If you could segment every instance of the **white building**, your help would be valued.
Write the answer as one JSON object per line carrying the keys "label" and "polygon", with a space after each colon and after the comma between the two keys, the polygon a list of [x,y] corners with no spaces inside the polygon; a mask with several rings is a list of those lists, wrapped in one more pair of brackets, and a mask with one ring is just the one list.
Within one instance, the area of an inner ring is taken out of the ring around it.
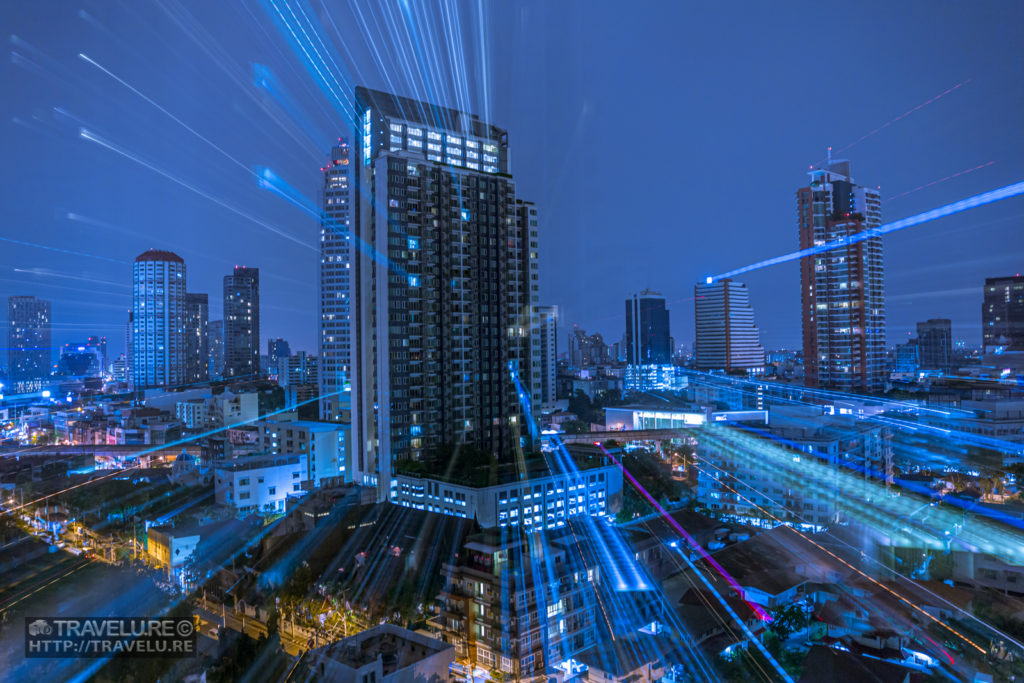
{"label": "white building", "polygon": [[470,519],[475,517],[482,528],[522,526],[528,530],[561,528],[568,517],[582,514],[597,515],[614,514],[622,508],[622,471],[616,465],[607,465],[565,474],[557,474],[483,487],[476,487],[409,475],[396,475],[393,480],[391,503],[405,507]]}
{"label": "white building", "polygon": [[190,430],[201,429],[207,426],[210,422],[210,415],[206,401],[202,399],[192,399],[185,401],[180,401],[175,404],[175,414],[178,420],[184,424],[185,428]]}
{"label": "white building", "polygon": [[556,408],[557,348],[557,329],[558,307],[553,305],[533,306],[535,325],[531,335],[531,400],[534,414],[553,412]]}
{"label": "white building", "polygon": [[453,645],[395,625],[385,623],[309,652],[306,659],[309,672],[314,679],[336,681],[340,683],[447,683],[449,679],[449,667],[455,660],[455,649]]}
{"label": "white building", "polygon": [[[349,180],[350,176],[350,146],[346,140],[340,139],[332,149],[327,165],[321,169],[323,176],[322,196],[323,208],[320,236],[320,261],[318,274],[320,313],[320,336],[318,342],[319,374],[311,381],[319,383],[319,419],[334,421],[340,418],[339,393],[348,389],[351,361],[350,343],[351,339],[350,268],[351,261]],[[290,376],[286,381],[296,383]]]}
{"label": "white building", "polygon": [[180,581],[183,569],[193,559],[200,540],[200,534],[193,530],[177,529],[170,526],[155,526],[147,528],[146,545],[146,552],[151,561],[159,568],[166,570],[168,578],[176,581]]}
{"label": "white building", "polygon": [[133,267],[132,316],[132,360],[133,386],[137,389],[161,386],[174,386],[186,383],[186,312],[185,308],[186,268],[183,259],[175,253],[151,249],[136,257]]}
{"label": "white building", "polygon": [[765,353],[756,324],[746,285],[729,279],[712,283],[695,285],[696,356],[696,367],[701,370],[744,370],[750,373],[763,374],[765,367]]}
{"label": "white building", "polygon": [[244,513],[264,513],[283,512],[285,508],[285,499],[290,495],[300,494],[307,469],[306,455],[274,455],[258,454],[244,457],[215,465],[215,499],[218,504],[229,505]]}
{"label": "white building", "polygon": [[266,419],[259,422],[260,441],[265,452],[275,454],[295,454],[306,456],[306,469],[301,478],[313,482],[313,486],[319,486],[322,479],[343,476],[352,469],[347,466],[346,458],[349,452],[348,439],[350,428],[348,424],[310,421],[290,421],[271,419]]}

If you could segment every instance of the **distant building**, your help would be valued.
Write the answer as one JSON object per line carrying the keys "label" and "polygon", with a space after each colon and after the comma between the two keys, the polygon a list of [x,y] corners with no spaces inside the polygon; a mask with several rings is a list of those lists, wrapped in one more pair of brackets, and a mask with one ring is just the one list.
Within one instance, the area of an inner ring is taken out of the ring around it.
{"label": "distant building", "polygon": [[918,372],[921,367],[920,354],[920,347],[917,339],[911,339],[906,342],[895,347],[895,359],[894,368],[895,372],[902,374],[913,374]]}
{"label": "distant building", "polygon": [[[882,237],[875,236],[800,259],[802,323],[806,386],[849,391],[879,391],[885,387],[885,315]],[[810,249],[863,234],[881,225],[881,202],[878,190],[857,184],[852,179],[848,160],[834,161],[830,160],[826,167],[811,169],[811,183],[797,192],[800,250]]]}
{"label": "distant building", "polygon": [[11,296],[8,304],[7,383],[1,392],[24,393],[40,390],[44,381],[51,375],[51,302],[31,296]]}
{"label": "distant building", "polygon": [[917,344],[919,348],[919,360],[921,368],[946,372],[950,371],[952,367],[952,354],[951,321],[947,319],[930,319],[926,321],[917,323]]}
{"label": "distant building", "polygon": [[327,165],[321,169],[323,174],[318,281],[319,287],[319,323],[318,356],[321,360],[323,372],[319,376],[319,414],[322,420],[333,421],[338,419],[341,396],[337,393],[349,388],[351,373],[352,309],[351,302],[352,252],[350,214],[350,145],[346,139],[339,138],[337,145],[332,148]]}
{"label": "distant building", "polygon": [[137,390],[153,387],[178,386],[187,383],[186,366],[186,267],[182,258],[171,252],[152,249],[136,257],[133,267],[132,359],[133,387]]}
{"label": "distant building", "polygon": [[622,390],[629,392],[670,391],[676,392],[685,390],[688,385],[688,380],[683,368],[669,364],[631,365],[626,366]]}
{"label": "distant building", "polygon": [[588,335],[585,330],[574,326],[568,336],[568,359],[571,368],[578,370],[591,367],[609,362],[609,350],[600,333]]}
{"label": "distant building", "polygon": [[664,296],[650,290],[645,290],[625,300],[627,363],[637,365],[654,365],[671,363],[673,355],[670,326],[670,320]]}
{"label": "distant building", "polygon": [[211,379],[218,379],[223,376],[225,360],[224,347],[224,323],[222,319],[208,322],[209,365],[209,374]]}
{"label": "distant building", "polygon": [[531,395],[534,413],[554,411],[557,399],[556,390],[557,368],[557,327],[558,311],[557,306],[540,306],[534,305],[535,330],[531,342],[531,376]]}
{"label": "distant building", "polygon": [[268,351],[267,356],[269,368],[276,372],[278,367],[279,359],[286,359],[291,356],[290,344],[285,340],[281,338],[268,340]]}
{"label": "distant building", "polygon": [[[280,386],[285,387],[300,385],[310,385],[317,386],[319,377],[320,369],[319,357],[308,354],[304,351],[300,351],[293,355],[284,357],[279,357],[277,367],[278,382]],[[337,405],[332,409],[337,410]]]}
{"label": "distant building", "polygon": [[70,343],[61,347],[58,365],[58,375],[69,378],[93,378],[100,377],[104,374],[103,363],[103,352],[99,344],[86,341],[81,343]]}
{"label": "distant building", "polygon": [[199,383],[208,381],[210,377],[209,367],[210,355],[208,329],[209,306],[207,293],[186,293],[185,297],[186,315],[186,382],[191,383]]}
{"label": "distant building", "polygon": [[1017,275],[1008,277],[986,278],[982,308],[983,346],[987,352],[1000,347],[1006,350],[1024,350],[1024,276]]}
{"label": "distant building", "polygon": [[309,651],[306,655],[304,664],[313,680],[327,680],[339,683],[447,683],[450,679],[449,671],[455,659],[455,651],[452,645],[389,623],[383,623],[357,634]]}
{"label": "distant building", "polygon": [[746,285],[729,279],[725,279],[709,284],[695,284],[696,365],[699,370],[744,371],[755,374],[763,374],[765,367],[765,353],[756,324]]}
{"label": "distant building", "polygon": [[252,379],[258,375],[260,370],[260,314],[259,291],[259,269],[242,266],[236,266],[232,274],[224,277],[223,286],[223,294],[225,361],[224,376]]}
{"label": "distant building", "polygon": [[[702,443],[700,456],[705,465],[699,470],[697,500],[717,516],[755,526],[774,527],[782,520],[804,528],[816,529],[846,522],[848,513],[860,511],[864,504],[859,494],[842,487],[848,483],[838,474],[850,468],[856,472],[874,473],[879,480],[890,481],[893,475],[891,437],[886,428],[852,416],[825,415],[822,406],[772,406],[769,410],[769,426],[758,435],[726,425],[715,426],[718,436]],[[778,459],[790,459],[789,452],[830,468],[836,474],[834,486],[808,488],[800,477],[780,478]],[[866,496],[873,480],[869,476],[855,475]]]}
{"label": "distant building", "polygon": [[301,495],[301,484],[305,479],[304,475],[307,470],[307,454],[287,455],[252,455],[214,464],[215,499],[218,504],[232,506],[241,513],[266,513],[285,512],[285,499],[291,495]]}

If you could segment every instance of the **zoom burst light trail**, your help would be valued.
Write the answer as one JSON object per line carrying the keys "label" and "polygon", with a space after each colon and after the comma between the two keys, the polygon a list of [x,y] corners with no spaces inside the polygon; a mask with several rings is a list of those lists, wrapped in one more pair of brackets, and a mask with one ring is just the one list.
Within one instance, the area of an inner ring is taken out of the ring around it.
{"label": "zoom burst light trail", "polygon": [[797,251],[705,278],[707,284],[748,272],[829,251],[841,247],[847,246],[888,233],[911,227],[993,202],[1024,194],[1024,181],[967,198],[932,210],[879,226],[875,228],[816,246]]}

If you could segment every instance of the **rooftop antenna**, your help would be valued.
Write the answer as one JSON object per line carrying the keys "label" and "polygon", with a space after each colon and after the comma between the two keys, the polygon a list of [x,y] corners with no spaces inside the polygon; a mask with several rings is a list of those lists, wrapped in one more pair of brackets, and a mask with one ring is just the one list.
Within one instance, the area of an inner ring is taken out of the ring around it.
{"label": "rooftop antenna", "polygon": [[828,166],[827,167],[830,171],[832,163],[832,147],[828,145],[827,152],[827,162]]}

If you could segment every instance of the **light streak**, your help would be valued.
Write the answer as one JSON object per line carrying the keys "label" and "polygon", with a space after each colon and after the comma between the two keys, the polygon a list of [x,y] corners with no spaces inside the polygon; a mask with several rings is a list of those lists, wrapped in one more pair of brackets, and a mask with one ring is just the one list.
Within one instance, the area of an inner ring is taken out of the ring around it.
{"label": "light streak", "polygon": [[81,128],[79,132],[80,137],[100,145],[155,172],[181,186],[266,229],[299,245],[314,251],[318,251],[317,247],[305,242],[282,230],[255,217],[200,189],[184,181],[177,178],[168,172],[148,162],[136,155],[102,138],[85,128]]}
{"label": "light streak", "polygon": [[[343,390],[319,396],[297,403],[293,406],[284,408],[257,416],[248,420],[221,427],[151,448],[142,450],[132,455],[137,457],[161,450],[182,445],[235,428],[249,424],[274,415],[293,411],[299,407],[318,401],[323,398],[341,394]],[[135,469],[143,469],[139,464],[119,470],[115,470],[109,474],[76,484],[59,491],[46,495],[6,511],[9,515],[28,507],[75,489],[122,474],[127,471]]]}
{"label": "light streak", "polygon": [[1024,180],[1001,188],[967,198],[944,206],[829,242],[825,244],[811,247],[746,266],[707,278],[708,283],[731,277],[748,272],[848,246],[895,231],[911,227],[993,202],[1024,194]]}
{"label": "light streak", "polygon": [[71,255],[88,257],[120,264],[129,264],[128,261],[92,254],[65,249],[23,241],[4,237],[0,237],[0,241],[2,241],[14,244],[42,249]]}
{"label": "light streak", "polygon": [[884,124],[878,127],[854,141],[842,147],[835,151],[836,155],[850,148],[906,117],[956,90],[970,82],[970,78],[963,81],[896,117]]}
{"label": "light streak", "polygon": [[917,187],[911,190],[886,198],[885,201],[889,201],[906,196],[913,193],[955,178],[989,166],[994,164],[994,161],[990,161],[983,164],[953,174]]}
{"label": "light streak", "polygon": [[[816,542],[804,533],[790,525],[789,528],[817,548],[892,595],[902,602],[959,637],[980,652],[985,654],[986,650],[966,636],[926,611],[895,591],[864,572],[826,548]],[[785,522],[764,508],[747,498],[727,484],[721,484],[752,506],[758,509],[767,516],[783,525]],[[718,468],[698,455],[696,457],[712,467]],[[725,474],[743,483],[734,475]],[[744,483],[750,489],[749,485]]]}
{"label": "light streak", "polygon": [[755,603],[746,600],[744,590],[728,572],[702,548],[698,542],[675,521],[671,516],[646,490],[621,463],[599,442],[595,442],[606,456],[617,466],[621,469],[623,473],[633,485],[645,498],[694,549],[710,564],[716,569],[719,573],[758,616],[762,621],[771,622],[771,617],[765,610]]}

